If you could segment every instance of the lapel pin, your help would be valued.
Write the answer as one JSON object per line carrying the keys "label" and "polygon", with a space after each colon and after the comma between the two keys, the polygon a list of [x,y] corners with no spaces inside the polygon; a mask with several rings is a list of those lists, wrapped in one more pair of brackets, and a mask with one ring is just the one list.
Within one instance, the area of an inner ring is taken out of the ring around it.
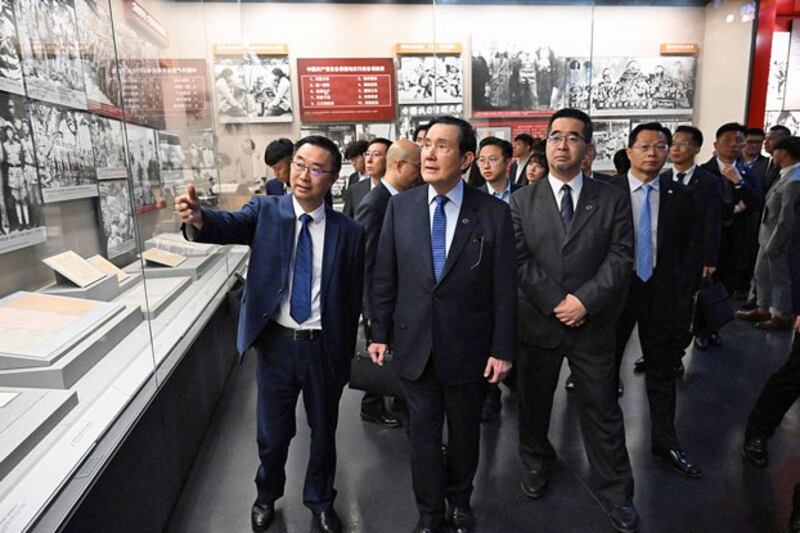
{"label": "lapel pin", "polygon": [[673,190],[672,189],[668,189],[668,194],[673,194]]}
{"label": "lapel pin", "polygon": [[589,205],[587,205],[585,209],[587,210],[585,211],[590,211],[594,208],[593,207],[590,203]]}
{"label": "lapel pin", "polygon": [[469,223],[469,219],[467,218],[463,218],[462,220],[462,224],[467,224]]}

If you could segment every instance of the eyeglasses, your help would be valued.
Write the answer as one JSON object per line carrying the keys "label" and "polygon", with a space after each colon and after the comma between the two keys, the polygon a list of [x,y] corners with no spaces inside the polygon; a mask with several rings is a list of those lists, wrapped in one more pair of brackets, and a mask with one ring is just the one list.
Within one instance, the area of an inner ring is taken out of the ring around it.
{"label": "eyeglasses", "polygon": [[667,144],[660,143],[653,145],[648,144],[642,145],[636,145],[632,148],[637,151],[641,153],[645,153],[649,152],[653,149],[659,153],[664,153],[668,151],[669,147]]}
{"label": "eyeglasses", "polygon": [[682,150],[687,149],[693,145],[693,143],[689,141],[682,141],[678,142],[674,142],[671,146]]}
{"label": "eyeglasses", "polygon": [[585,142],[585,139],[581,136],[576,134],[572,134],[564,135],[556,133],[551,133],[547,138],[548,144],[559,145],[563,143],[565,139],[568,144],[574,145],[580,142]]}
{"label": "eyeglasses", "polygon": [[292,166],[298,173],[303,174],[308,171],[311,177],[315,178],[319,178],[333,171],[323,169],[319,167],[315,166],[308,166],[304,164],[299,162],[293,161]]}
{"label": "eyeglasses", "polygon": [[482,157],[478,159],[478,164],[479,166],[483,166],[487,164],[487,163],[491,166],[493,166],[497,164],[503,160],[502,158],[494,156],[489,156],[491,157]]}
{"label": "eyeglasses", "polygon": [[421,164],[410,162],[411,161],[400,160],[399,162],[404,164],[408,164],[413,166],[417,168],[421,168]]}

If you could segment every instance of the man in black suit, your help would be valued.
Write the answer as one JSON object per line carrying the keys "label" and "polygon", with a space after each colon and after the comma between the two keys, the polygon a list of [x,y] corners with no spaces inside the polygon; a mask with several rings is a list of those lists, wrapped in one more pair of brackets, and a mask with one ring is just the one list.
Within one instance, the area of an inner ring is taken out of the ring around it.
{"label": "man in black suit", "polygon": [[[465,184],[460,176],[472,163],[476,148],[475,132],[468,122],[446,115],[432,120],[422,153],[422,175],[427,185],[393,197],[389,202],[380,240],[374,283],[371,358],[379,365],[391,344],[409,410],[413,486],[420,517],[416,531],[441,532],[445,527],[445,499],[450,506],[446,519],[457,533],[474,532],[475,521],[470,504],[472,481],[478,466],[481,410],[487,383],[498,383],[509,371],[517,346],[517,308],[513,234],[509,209],[505,204]],[[448,446],[446,457],[442,457],[442,434],[445,417],[448,425]]]}
{"label": "man in black suit", "polygon": [[610,175],[598,172],[595,172],[591,169],[596,158],[596,143],[593,141],[587,145],[587,151],[581,166],[581,170],[584,176],[584,177],[594,179],[605,182],[607,182],[611,179]]}
{"label": "man in black suit", "polygon": [[684,337],[686,304],[692,297],[685,273],[692,268],[692,243],[686,241],[693,236],[694,201],[690,187],[659,174],[665,164],[672,139],[670,131],[658,122],[640,124],[629,134],[628,151],[631,167],[628,176],[616,176],[610,183],[624,190],[630,199],[634,232],[634,267],[630,273],[631,283],[623,312],[616,326],[616,359],[618,372],[632,331],[637,322],[646,375],[646,390],[651,414],[651,449],[653,456],[687,477],[698,480],[702,475],[701,471],[689,462],[679,443],[675,427],[676,396],[674,367],[680,362],[684,350],[676,340]]}
{"label": "man in black suit", "polygon": [[512,164],[509,173],[510,178],[513,183],[522,186],[526,184],[526,169],[532,153],[534,144],[534,138],[530,135],[526,133],[522,133],[514,136],[513,147],[513,155],[516,160]]}
{"label": "man in black suit", "polygon": [[294,145],[291,140],[284,138],[279,138],[269,143],[266,148],[264,158],[265,163],[272,171],[275,177],[267,181],[266,186],[266,195],[278,196],[286,194],[289,190],[290,170],[290,163],[293,155]]}
{"label": "man in black suit", "polygon": [[[661,174],[670,180],[688,186],[693,194],[695,210],[694,217],[694,232],[695,238],[691,240],[691,265],[684,274],[692,295],[698,289],[702,278],[712,275],[716,270],[719,258],[721,227],[721,181],[697,165],[695,159],[703,144],[703,136],[700,130],[692,126],[683,125],[676,129],[669,152],[673,167]],[[679,342],[683,350],[690,345],[692,338],[690,327],[692,308],[692,303],[689,299],[684,305],[683,340]],[[645,367],[644,359],[639,359],[635,365],[636,372],[643,372]],[[684,370],[681,362],[675,366],[675,372],[679,374]],[[701,335],[700,343],[708,343],[706,336]]]}
{"label": "man in black suit", "polygon": [[764,173],[763,190],[764,196],[779,177],[780,169],[773,160],[772,155],[775,146],[777,142],[784,138],[791,136],[791,132],[786,126],[780,125],[773,125],[769,130],[764,140],[764,150],[770,155]]}
{"label": "man in black suit", "polygon": [[[379,239],[387,206],[391,197],[414,186],[420,176],[420,148],[413,142],[406,140],[399,140],[392,144],[386,154],[386,172],[379,185],[365,196],[358,209],[356,219],[365,229],[365,257],[363,318],[366,325],[366,338],[368,343],[371,338],[369,325],[373,315],[372,303],[373,284]],[[402,425],[400,420],[387,411],[383,396],[366,391],[362,399],[360,416],[364,420],[378,423],[387,427],[398,427]]]}
{"label": "man in black suit", "polygon": [[310,453],[303,492],[304,504],[312,510],[315,530],[338,533],[342,527],[334,510],[336,458],[335,437],[340,396],[349,376],[351,359],[354,352],[362,294],[364,250],[363,228],[323,202],[339,173],[342,158],[337,146],[329,139],[313,135],[298,141],[291,166],[292,195],[255,197],[238,212],[214,211],[201,208],[192,184],[187,187],[187,194],[175,198],[175,208],[184,223],[184,235],[199,242],[250,245],[251,251],[245,297],[239,323],[237,349],[241,355],[252,348],[257,358],[257,423],[260,464],[256,478],[258,496],[251,510],[251,524],[254,531],[267,531],[275,516],[275,501],[284,494],[285,468],[290,442],[295,433],[295,410],[301,390],[311,433]]}
{"label": "man in black suit", "polygon": [[[486,182],[479,189],[508,204],[512,193],[521,188],[509,179],[509,168],[512,161],[513,148],[510,142],[493,136],[489,136],[480,141],[477,159],[477,167]],[[496,420],[499,416],[502,406],[500,384],[493,384],[488,387],[482,411],[482,421],[487,422]],[[513,368],[506,380],[507,384],[515,379]]]}
{"label": "man in black suit", "polygon": [[357,183],[368,178],[365,172],[365,165],[364,154],[368,148],[369,142],[362,140],[358,140],[350,143],[345,149],[344,156],[353,166],[354,172],[349,175],[346,187],[348,189]]}
{"label": "man in black suit", "polygon": [[386,153],[393,142],[387,139],[379,137],[369,142],[367,149],[363,154],[365,166],[365,172],[370,179],[360,181],[345,191],[345,200],[343,213],[354,219],[359,206],[365,196],[378,185],[386,170]]}
{"label": "man in black suit", "polygon": [[527,471],[522,482],[523,492],[533,499],[544,495],[557,456],[548,438],[551,408],[563,358],[567,358],[575,378],[578,413],[589,462],[599,483],[599,493],[615,527],[621,531],[634,531],[638,523],[638,515],[633,505],[633,478],[626,448],[623,418],[617,401],[614,329],[630,279],[633,255],[630,202],[622,190],[596,180],[584,179],[580,169],[587,145],[592,140],[592,124],[586,113],[573,109],[562,109],[551,116],[548,126],[547,149],[549,175],[512,195],[511,209],[516,241],[519,280],[520,350],[517,380],[520,410],[520,452]]}
{"label": "man in black suit", "polygon": [[765,138],[765,133],[763,129],[755,127],[750,127],[746,129],[745,144],[742,153],[742,164],[751,170],[757,181],[762,187],[761,194],[765,193],[763,186],[767,166],[770,158],[766,157],[762,154]]}
{"label": "man in black suit", "polygon": [[[720,253],[716,275],[731,294],[746,292],[749,288],[749,279],[746,274],[748,258],[746,252],[747,225],[750,213],[760,211],[763,207],[764,199],[753,182],[751,172],[741,164],[741,154],[744,144],[746,128],[739,123],[727,123],[717,129],[714,146],[716,155],[701,167],[716,177],[721,185],[722,217],[722,226],[720,244]],[[695,337],[695,346],[703,351],[710,344],[716,346],[722,344],[718,332],[712,332],[706,337]]]}

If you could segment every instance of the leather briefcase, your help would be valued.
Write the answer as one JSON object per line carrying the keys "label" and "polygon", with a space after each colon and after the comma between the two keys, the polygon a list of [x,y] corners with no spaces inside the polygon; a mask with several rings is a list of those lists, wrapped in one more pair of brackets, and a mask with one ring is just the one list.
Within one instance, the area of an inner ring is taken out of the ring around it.
{"label": "leather briefcase", "polygon": [[709,276],[702,279],[699,289],[695,292],[692,315],[691,330],[692,335],[701,335],[717,331],[729,322],[733,320],[735,315],[728,293],[723,284],[715,281]]}
{"label": "leather briefcase", "polygon": [[350,388],[376,394],[382,396],[391,396],[399,399],[404,397],[399,377],[393,361],[393,354],[390,352],[385,355],[383,367],[373,363],[366,349],[367,343],[363,330],[359,328],[356,351],[351,363],[351,369]]}

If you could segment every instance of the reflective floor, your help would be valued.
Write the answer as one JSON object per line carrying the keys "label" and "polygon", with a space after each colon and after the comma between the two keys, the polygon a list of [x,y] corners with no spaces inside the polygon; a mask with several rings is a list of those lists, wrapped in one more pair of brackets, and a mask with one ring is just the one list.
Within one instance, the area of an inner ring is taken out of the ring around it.
{"label": "reflective floor", "polygon": [[[740,455],[745,419],[764,382],[787,356],[791,338],[789,333],[763,333],[742,322],[731,324],[723,332],[724,346],[704,352],[690,351],[685,360],[686,372],[679,385],[678,431],[686,453],[705,473],[702,481],[685,480],[652,459],[649,452],[649,420],[643,378],[631,372],[639,351],[638,342],[630,342],[623,367],[625,394],[621,399],[636,484],[635,502],[642,520],[641,532],[784,532],[791,511],[792,488],[800,479],[800,405],[795,405],[770,443],[770,466],[764,471],[745,466]],[[589,485],[590,476],[574,406],[563,387],[559,387],[554,408],[551,438],[561,458],[548,495],[538,501],[528,500],[519,489],[521,466],[517,453],[517,412],[515,398],[504,388],[502,420],[483,426],[481,463],[475,482],[473,505],[480,532],[613,532]],[[255,435],[255,360],[249,359],[235,368],[172,517],[168,532],[250,532],[249,512],[256,494],[253,480],[258,462]],[[410,478],[408,441],[404,429],[387,429],[361,421],[358,413],[361,394],[346,388],[340,407],[336,509],[349,532],[410,533],[417,519]],[[312,514],[302,504],[301,495],[309,438],[302,402],[298,402],[298,434],[293,442],[288,461],[286,495],[277,503],[278,515],[269,532],[309,532]]]}

